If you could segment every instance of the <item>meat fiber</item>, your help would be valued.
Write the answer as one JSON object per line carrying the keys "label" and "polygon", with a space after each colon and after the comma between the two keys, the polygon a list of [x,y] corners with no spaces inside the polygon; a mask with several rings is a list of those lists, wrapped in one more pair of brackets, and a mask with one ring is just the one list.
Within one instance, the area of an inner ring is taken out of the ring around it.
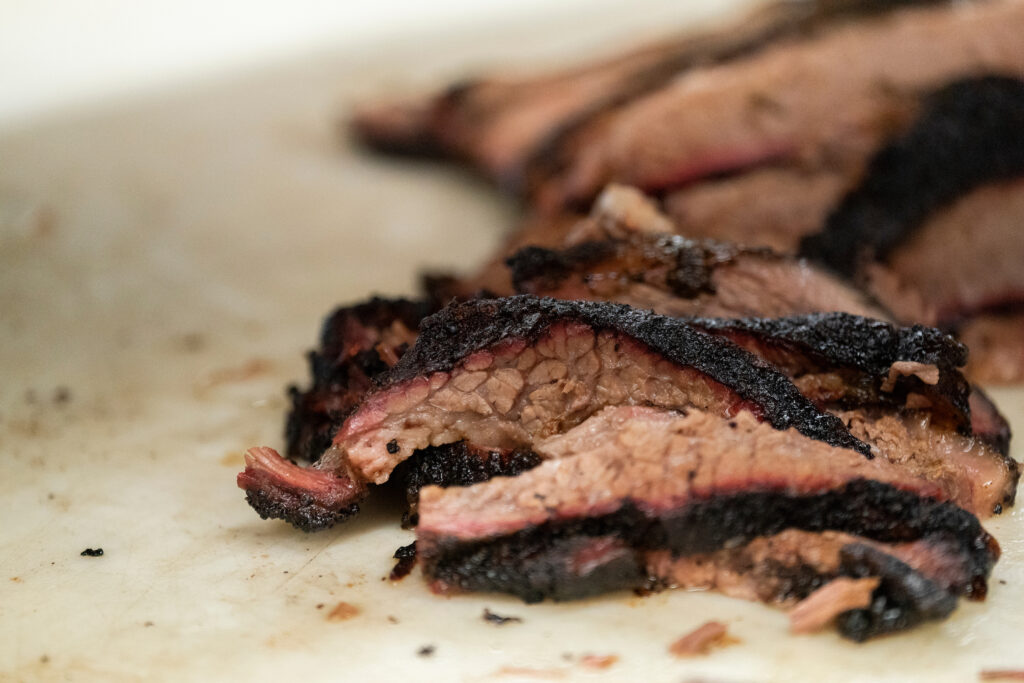
{"label": "meat fiber", "polygon": [[[726,337],[779,368],[818,406],[841,413],[846,421],[857,426],[859,438],[873,444],[894,461],[909,463],[947,482],[957,501],[977,514],[987,515],[1013,502],[1020,466],[1007,456],[1009,434],[1005,422],[980,390],[970,388],[959,370],[966,360],[966,348],[936,330],[919,326],[902,327],[846,314],[817,314],[780,319],[691,320],[691,324]],[[857,308],[864,300],[856,291],[812,266],[760,250],[745,249],[648,232],[637,226],[657,224],[657,216],[636,217],[647,209],[630,202],[631,216],[619,211],[616,225],[631,224],[622,238],[588,242],[560,251],[528,247],[509,259],[515,285],[521,291],[564,298],[622,302],[672,315],[742,315],[750,311],[778,315],[801,309]]]}
{"label": "meat fiber", "polygon": [[727,416],[747,410],[778,429],[794,428],[811,437],[870,456],[870,447],[852,436],[840,419],[815,407],[785,375],[727,340],[679,320],[612,304],[558,301],[524,296],[498,300],[479,300],[451,306],[423,321],[416,344],[344,422],[327,452],[312,469],[298,468],[267,449],[253,449],[247,456],[247,468],[239,477],[239,485],[267,502],[263,508],[309,531],[331,525],[331,510],[344,519],[371,484],[384,483],[398,464],[422,448],[466,441],[479,448],[506,450],[529,446],[536,440],[571,428],[604,406],[646,404],[675,409],[696,408]]}
{"label": "meat fiber", "polygon": [[[788,430],[774,430],[744,412],[730,419],[691,410],[686,415],[645,408],[610,408],[566,433],[537,442],[534,448],[546,461],[516,478],[500,478],[465,489],[425,488],[421,493],[417,544],[426,574],[436,591],[491,590],[510,592],[526,600],[569,599],[612,590],[669,584],[696,585],[701,557],[718,571],[737,558],[714,554],[745,547],[750,554],[772,555],[771,543],[786,545],[781,536],[789,529],[821,536],[816,559],[789,558],[790,567],[773,572],[771,563],[758,564],[763,580],[752,579],[756,597],[777,602],[801,599],[836,576],[878,577],[882,580],[870,607],[840,616],[841,633],[857,640],[950,613],[956,595],[983,598],[988,574],[998,555],[998,547],[970,513],[944,502],[936,485],[882,459],[868,460]],[[785,581],[785,576],[804,576],[803,581]]]}

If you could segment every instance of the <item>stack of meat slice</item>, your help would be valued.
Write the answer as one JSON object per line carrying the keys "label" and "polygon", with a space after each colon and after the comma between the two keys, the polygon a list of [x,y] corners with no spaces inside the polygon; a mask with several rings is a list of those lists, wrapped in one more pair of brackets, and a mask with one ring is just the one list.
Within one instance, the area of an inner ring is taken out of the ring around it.
{"label": "stack of meat slice", "polygon": [[902,322],[935,325],[957,334],[972,347],[971,377],[981,382],[1024,380],[1024,268],[1024,238],[1017,227],[1024,218],[1024,47],[1024,4],[1018,0],[875,2],[867,0],[816,0],[771,4],[727,29],[688,36],[568,72],[535,78],[484,79],[409,105],[368,108],[356,118],[355,128],[369,144],[392,151],[433,151],[467,161],[525,199],[530,216],[509,244],[510,250],[529,244],[557,247],[578,215],[608,183],[626,183],[657,197],[671,220],[671,230],[690,237],[707,237],[811,257],[872,293]]}
{"label": "stack of meat slice", "polygon": [[425,573],[436,591],[501,590],[532,600],[574,598],[614,589],[699,585],[787,606],[844,579],[871,579],[873,588],[863,605],[834,600],[841,632],[857,640],[950,614],[958,595],[980,600],[999,549],[976,520],[1013,503],[1019,467],[988,439],[973,435],[967,384],[957,369],[966,356],[963,346],[933,329],[899,327],[846,314],[810,315],[781,319],[682,319],[606,302],[563,301],[525,295],[452,304],[422,321],[416,342],[342,421],[330,447],[311,468],[298,467],[265,447],[251,450],[239,482],[260,514],[283,518],[308,531],[323,528],[352,514],[373,486],[408,475],[419,491],[417,536]]}
{"label": "stack of meat slice", "polygon": [[1024,243],[1012,228],[1024,209],[1024,83],[1024,3],[1013,0],[978,2],[821,0],[772,4],[731,27],[643,49],[604,63],[545,78],[467,83],[432,100],[367,109],[356,121],[363,137],[384,150],[448,155],[473,164],[529,201],[532,217],[478,276],[427,278],[423,301],[375,300],[333,312],[310,359],[312,384],[292,394],[286,458],[269,448],[252,448],[237,482],[257,512],[312,532],[350,518],[375,489],[391,481],[404,489],[423,573],[435,592],[501,591],[532,601],[573,599],[622,589],[705,588],[794,610],[796,629],[832,622],[849,638],[860,640],[949,616],[960,597],[981,600],[1000,548],[978,521],[1013,504],[1021,468],[1008,454],[1010,429],[992,403],[963,376],[969,349],[934,324],[979,341],[972,378],[1024,377],[1024,333],[1010,340],[976,330],[1016,324]]}

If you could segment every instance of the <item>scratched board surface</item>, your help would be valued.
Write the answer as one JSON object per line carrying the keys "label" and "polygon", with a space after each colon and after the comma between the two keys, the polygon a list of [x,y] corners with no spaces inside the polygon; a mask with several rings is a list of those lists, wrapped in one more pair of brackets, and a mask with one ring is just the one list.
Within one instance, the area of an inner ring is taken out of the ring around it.
{"label": "scratched board surface", "polygon": [[[514,218],[512,209],[455,170],[369,158],[335,139],[335,114],[371,92],[445,80],[470,63],[498,63],[512,54],[542,60],[611,45],[616,37],[670,25],[670,3],[650,3],[656,12],[507,27],[491,35],[446,36],[357,55],[326,56],[224,83],[45,122],[0,136],[0,680],[395,680],[408,674],[427,680],[871,681],[973,681],[981,669],[1024,668],[1024,654],[1016,643],[1024,625],[1024,521],[1016,510],[988,524],[1005,549],[986,604],[963,604],[951,620],[858,647],[830,633],[792,638],[782,612],[708,593],[667,592],[642,598],[623,593],[571,604],[527,606],[502,596],[436,597],[416,573],[399,583],[387,580],[393,550],[411,540],[386,500],[345,526],[312,536],[256,517],[233,484],[247,445],[280,445],[285,385],[304,377],[303,352],[314,343],[320,319],[333,305],[372,293],[409,294],[421,267],[467,267],[482,260]],[[672,641],[710,619],[726,623],[736,642],[702,657],[678,660],[667,651]],[[1022,434],[1022,392],[1008,389],[994,395]],[[482,619],[485,610],[522,619],[500,625]],[[409,59],[419,60],[416,78],[407,73]],[[85,548],[103,549],[103,556],[81,556]]]}

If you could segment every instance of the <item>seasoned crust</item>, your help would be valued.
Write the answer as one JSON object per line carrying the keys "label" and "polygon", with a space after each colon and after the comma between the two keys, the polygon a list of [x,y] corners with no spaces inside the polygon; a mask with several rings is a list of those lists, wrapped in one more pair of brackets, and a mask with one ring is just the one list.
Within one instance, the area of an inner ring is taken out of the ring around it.
{"label": "seasoned crust", "polygon": [[[717,551],[728,544],[736,546],[792,528],[814,532],[837,531],[885,543],[897,543],[925,539],[955,547],[966,569],[963,581],[947,592],[907,565],[874,549],[864,550],[858,545],[843,547],[843,575],[883,577],[876,606],[839,624],[842,635],[859,640],[949,614],[957,594],[979,599],[986,593],[986,579],[998,556],[998,547],[973,516],[949,503],[940,503],[877,481],[858,480],[838,489],[815,495],[798,496],[754,491],[718,497],[658,516],[627,501],[614,513],[549,523],[507,535],[470,542],[432,538],[418,540],[424,571],[437,591],[501,591],[534,603],[543,599],[568,600],[621,589],[648,589],[657,584],[645,569],[644,552],[667,549],[676,557]],[[818,586],[821,581],[807,575],[793,588],[798,596]]]}
{"label": "seasoned crust", "polygon": [[793,427],[804,434],[838,447],[850,448],[871,457],[869,447],[853,437],[838,419],[815,408],[784,375],[728,341],[702,331],[683,320],[657,315],[618,304],[557,300],[521,295],[497,300],[476,300],[450,306],[422,322],[418,342],[380,383],[382,388],[393,387],[416,378],[452,370],[458,362],[475,352],[511,339],[533,342],[557,323],[576,322],[596,330],[609,330],[636,340],[673,363],[693,368],[725,386],[763,410],[766,421],[780,429]]}
{"label": "seasoned crust", "polygon": [[872,159],[861,183],[835,209],[821,232],[802,239],[800,253],[823,262],[841,274],[854,275],[865,259],[883,259],[931,214],[967,192],[983,184],[1024,175],[1024,81],[1012,77],[992,76],[955,81],[927,97],[922,113],[909,129],[880,150]]}
{"label": "seasoned crust", "polygon": [[[963,434],[971,434],[970,386],[959,370],[967,361],[967,347],[937,329],[918,325],[905,327],[839,312],[779,318],[711,319],[694,320],[694,324],[710,331],[724,334],[743,345],[742,337],[750,335],[765,349],[758,354],[780,365],[795,362],[805,366],[799,369],[805,372],[814,364],[823,369],[842,367],[854,369],[867,380],[852,393],[861,392],[861,396],[851,396],[849,407],[877,402],[904,406],[910,393],[927,397],[936,416],[950,421]],[[928,381],[912,372],[898,372],[902,369],[933,368],[938,369],[937,378],[928,377]]]}
{"label": "seasoned crust", "polygon": [[387,371],[413,342],[420,320],[435,308],[425,302],[375,297],[367,301],[337,309],[324,320],[318,349],[309,353],[310,385],[304,391],[293,385],[288,388],[291,405],[285,427],[287,457],[315,461],[328,448],[336,430],[373,384],[374,379]]}

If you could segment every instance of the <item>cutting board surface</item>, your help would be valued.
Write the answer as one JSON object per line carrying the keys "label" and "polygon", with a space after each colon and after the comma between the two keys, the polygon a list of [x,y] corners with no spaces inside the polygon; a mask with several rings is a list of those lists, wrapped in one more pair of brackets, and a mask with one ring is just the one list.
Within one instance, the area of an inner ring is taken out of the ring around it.
{"label": "cutting board surface", "polygon": [[[42,123],[0,135],[0,680],[16,680],[451,680],[970,681],[981,669],[1023,668],[1024,522],[1018,509],[985,523],[1004,547],[987,603],[963,603],[951,619],[905,635],[854,646],[834,634],[789,637],[783,612],[709,593],[670,591],[646,597],[618,594],[570,604],[525,605],[501,596],[436,597],[416,573],[400,582],[388,581],[392,552],[413,538],[399,527],[394,501],[371,503],[363,516],[331,531],[310,535],[256,517],[233,482],[246,447],[258,444],[281,446],[286,383],[305,380],[303,352],[313,345],[322,316],[335,305],[374,293],[410,294],[423,267],[469,269],[492,249],[516,213],[480,184],[449,168],[369,158],[335,137],[335,116],[365,95],[454,76],[460,66],[527,52],[544,59],[574,50],[564,26],[519,26],[489,36],[459,36],[301,62],[238,80]],[[737,643],[702,658],[680,660],[668,655],[669,643],[710,619],[726,622]],[[632,23],[589,17],[590,49],[605,48]],[[1024,433],[1024,392],[1007,388],[993,393],[1019,433]],[[523,621],[497,626],[481,619],[485,608]],[[82,557],[81,550],[100,547],[103,557]],[[665,23],[648,18],[648,31]]]}

